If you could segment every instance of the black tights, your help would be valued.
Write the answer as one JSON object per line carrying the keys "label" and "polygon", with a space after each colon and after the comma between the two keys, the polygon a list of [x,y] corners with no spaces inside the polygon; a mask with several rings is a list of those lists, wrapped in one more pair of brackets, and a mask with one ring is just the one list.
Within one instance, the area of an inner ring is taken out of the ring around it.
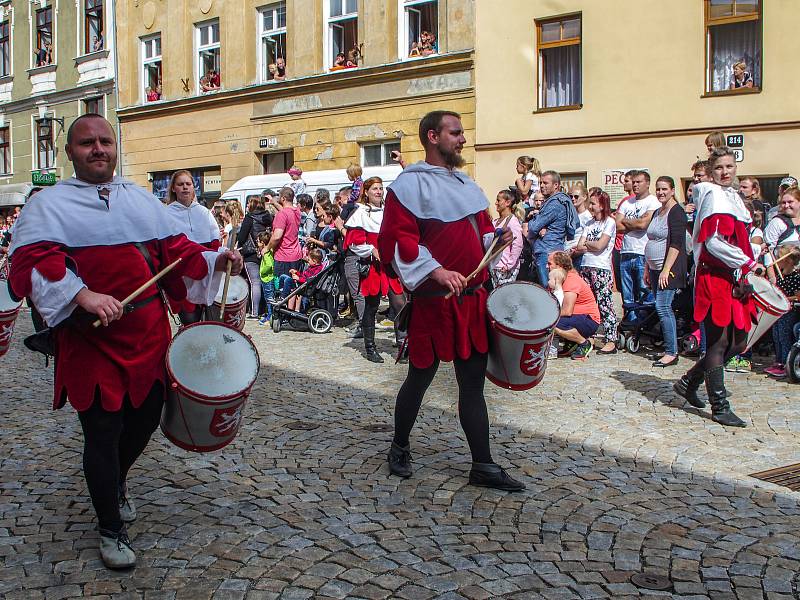
{"label": "black tights", "polygon": [[100,528],[118,532],[123,525],[119,512],[118,494],[121,487],[125,482],[130,469],[146,447],[152,434],[158,426],[163,405],[163,385],[156,383],[140,407],[134,409],[126,395],[120,411],[110,412],[101,407],[98,390],[91,408],[78,414],[84,435],[83,469],[90,495],[97,515]]}
{"label": "black tights", "polygon": [[[372,296],[368,296],[364,297],[365,303],[364,311],[362,317],[362,329],[366,327],[374,326],[378,310],[380,305],[381,295],[379,294]],[[395,314],[399,313],[406,301],[404,294],[396,294],[390,290],[388,295],[390,306]],[[395,329],[396,337],[398,341],[405,336],[405,332],[401,332]],[[369,343],[368,342],[365,335],[365,343]]]}
{"label": "black tights", "polygon": [[706,352],[690,370],[690,373],[704,372],[716,367],[723,366],[731,357],[739,355],[746,349],[747,332],[736,328],[732,323],[723,327],[718,326],[714,324],[709,313],[704,322],[706,341]]}
{"label": "black tights", "polygon": [[[493,463],[489,443],[489,426],[487,409],[484,394],[485,375],[488,355],[474,352],[468,359],[454,359],[454,365],[459,391],[458,409],[460,422],[470,448],[473,462],[484,463]],[[408,446],[409,436],[418,414],[424,394],[432,382],[439,366],[439,362],[436,358],[433,364],[425,369],[419,369],[410,364],[407,376],[397,396],[395,411],[395,423],[394,442],[400,446]]]}

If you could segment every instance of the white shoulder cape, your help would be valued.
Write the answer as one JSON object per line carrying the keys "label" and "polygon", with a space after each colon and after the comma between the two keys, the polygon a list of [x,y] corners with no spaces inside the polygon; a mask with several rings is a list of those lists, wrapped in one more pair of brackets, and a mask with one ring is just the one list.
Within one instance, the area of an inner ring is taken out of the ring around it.
{"label": "white shoulder cape", "polygon": [[693,230],[693,251],[695,257],[699,257],[702,244],[697,241],[705,219],[716,214],[727,214],[748,225],[752,220],[748,211],[738,193],[732,187],[724,187],[708,182],[702,182],[694,185],[692,196],[696,206],[695,215],[695,224]]}
{"label": "white shoulder cape", "polygon": [[383,208],[368,207],[360,203],[357,208],[345,223],[345,227],[352,229],[362,229],[369,233],[379,233],[381,226],[384,212]]}

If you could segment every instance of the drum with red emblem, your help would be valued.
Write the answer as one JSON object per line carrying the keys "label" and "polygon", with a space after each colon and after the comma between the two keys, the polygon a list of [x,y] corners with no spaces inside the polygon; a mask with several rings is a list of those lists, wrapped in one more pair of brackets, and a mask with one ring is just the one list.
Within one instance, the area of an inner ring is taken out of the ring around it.
{"label": "drum with red emblem", "polygon": [[22,303],[21,301],[15,301],[12,297],[6,280],[0,278],[0,357],[6,354],[8,350],[14,330],[15,323]]}

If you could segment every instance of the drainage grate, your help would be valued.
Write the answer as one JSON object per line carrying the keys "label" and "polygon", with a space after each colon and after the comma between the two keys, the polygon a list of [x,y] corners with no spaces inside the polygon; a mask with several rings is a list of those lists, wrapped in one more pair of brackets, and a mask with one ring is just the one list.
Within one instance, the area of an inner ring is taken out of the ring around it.
{"label": "drainage grate", "polygon": [[307,421],[294,421],[286,424],[285,427],[290,430],[312,430],[318,428],[320,424],[316,423]]}
{"label": "drainage grate", "polygon": [[375,424],[368,424],[363,426],[363,430],[364,429],[368,431],[377,433],[382,432],[389,432],[393,431],[393,426],[386,424],[377,423]]}
{"label": "drainage grate", "polygon": [[800,463],[761,472],[749,475],[751,477],[782,486],[786,487],[794,491],[800,491]]}
{"label": "drainage grate", "polygon": [[666,577],[645,573],[636,573],[630,578],[631,583],[637,587],[655,591],[667,591],[671,589],[672,585],[671,580]]}

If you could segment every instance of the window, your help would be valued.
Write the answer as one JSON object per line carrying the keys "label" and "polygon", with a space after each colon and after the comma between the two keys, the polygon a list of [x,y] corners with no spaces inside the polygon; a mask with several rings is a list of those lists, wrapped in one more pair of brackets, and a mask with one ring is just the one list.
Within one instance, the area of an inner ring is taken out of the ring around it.
{"label": "window", "polygon": [[162,95],[162,70],[161,47],[161,36],[160,35],[142,39],[142,78],[143,92],[142,96],[145,102],[152,102],[160,100]]}
{"label": "window", "polygon": [[275,174],[286,173],[290,167],[294,164],[294,154],[292,150],[288,151],[267,153],[262,155],[263,174]]}
{"label": "window", "polygon": [[400,151],[400,140],[392,140],[388,142],[364,144],[361,148],[361,163],[364,167],[383,166],[396,164],[392,157],[392,152],[396,151]]}
{"label": "window", "polygon": [[762,57],[761,6],[760,0],[705,0],[706,51],[706,93],[712,93],[726,91],[743,91],[761,88]]}
{"label": "window", "polygon": [[357,67],[360,59],[360,48],[358,42],[358,25],[357,0],[326,0],[328,15],[326,66],[332,71],[341,69]]}
{"label": "window", "polygon": [[200,93],[206,93],[220,89],[221,85],[220,56],[220,30],[218,20],[196,25],[196,44],[197,52],[196,75]]}
{"label": "window", "polygon": [[280,3],[268,6],[259,11],[259,35],[260,43],[259,70],[262,83],[272,80],[283,81],[286,76],[286,5],[284,1]]}
{"label": "window", "polygon": [[561,173],[561,186],[564,192],[567,194],[572,187],[579,183],[583,185],[587,189],[587,172],[572,172],[570,173]]}
{"label": "window", "polygon": [[83,100],[83,114],[97,114],[105,117],[104,103],[104,99],[103,95],[98,97],[90,98]]}
{"label": "window", "polygon": [[103,0],[84,0],[84,53],[96,52],[104,49],[103,6]]}
{"label": "window", "polygon": [[11,158],[10,126],[5,126],[0,128],[0,174],[6,175],[12,173]]}
{"label": "window", "polygon": [[582,101],[581,36],[581,18],[580,15],[536,22],[537,30],[538,73],[539,89],[539,109],[566,107],[579,107]]}
{"label": "window", "polygon": [[52,6],[40,10],[36,11],[36,33],[35,37],[36,47],[34,51],[36,59],[35,64],[36,67],[45,66],[54,62]]}
{"label": "window", "polygon": [[3,77],[11,75],[11,58],[10,35],[10,26],[8,21],[0,23],[0,77]]}
{"label": "window", "polygon": [[35,124],[37,155],[37,169],[49,169],[55,167],[55,151],[53,135],[53,121],[51,117],[47,117],[40,119],[36,119]]}
{"label": "window", "polygon": [[401,12],[402,26],[400,38],[401,42],[399,58],[407,57],[411,58],[435,55],[439,53],[438,40],[438,0],[400,0],[403,4]]}

